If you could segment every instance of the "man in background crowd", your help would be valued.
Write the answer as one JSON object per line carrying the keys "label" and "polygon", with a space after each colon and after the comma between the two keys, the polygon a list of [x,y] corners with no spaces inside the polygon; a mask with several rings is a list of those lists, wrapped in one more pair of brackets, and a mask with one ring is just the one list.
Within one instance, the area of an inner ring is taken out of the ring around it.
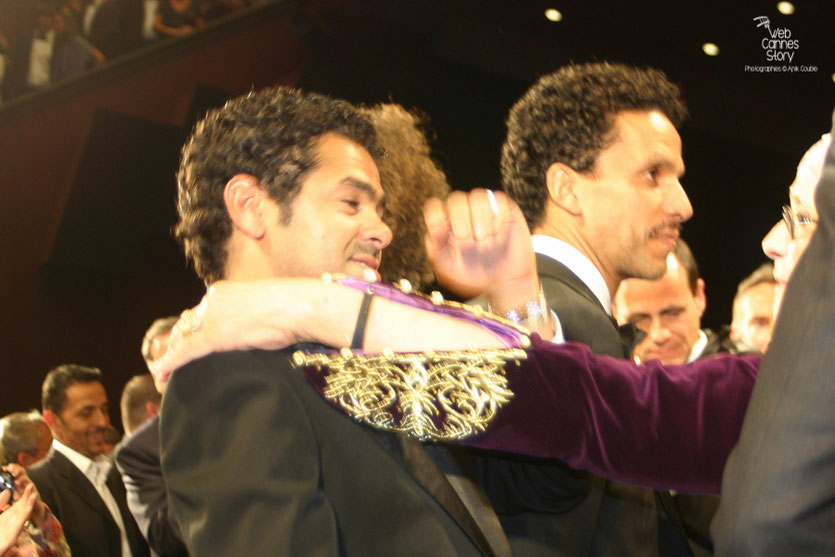
{"label": "man in background crowd", "polygon": [[138,557],[149,556],[148,547],[127,507],[124,487],[118,473],[104,454],[106,447],[105,431],[110,424],[108,400],[98,369],[72,364],[67,364],[55,368],[47,374],[42,387],[42,404],[44,420],[52,431],[54,439],[48,456],[30,469],[30,476],[45,502],[63,525],[67,541],[74,554],[95,557],[129,556]]}
{"label": "man in background crowd", "polygon": [[770,341],[773,327],[773,319],[779,309],[774,307],[776,283],[774,277],[774,265],[766,262],[740,283],[733,304],[730,338],[744,343],[764,353]]}
{"label": "man in background crowd", "polygon": [[[127,493],[127,504],[139,527],[148,542],[153,555],[175,557],[188,555],[177,526],[169,515],[168,499],[160,462],[159,415],[161,397],[150,374],[140,374],[131,379],[125,387],[122,398],[122,418],[125,425],[125,438],[116,450],[115,461],[121,474]],[[155,320],[144,335],[140,350],[144,360],[149,365],[166,352],[172,328],[177,320],[176,315]]]}
{"label": "man in background crowd", "polygon": [[29,412],[16,412],[3,417],[0,421],[0,427],[1,435],[0,440],[7,462],[13,462],[28,468],[44,458],[49,452],[52,442],[52,434],[39,412],[33,410]]}
{"label": "man in background crowd", "polygon": [[701,319],[706,307],[705,282],[700,276],[697,263],[686,241],[679,238],[675,249],[667,258],[667,268],[663,276],[657,280],[628,279],[621,282],[614,301],[614,314],[619,324],[633,323],[647,335],[635,346],[633,357],[639,364],[656,358],[665,364],[680,364],[718,353],[738,353],[751,350],[723,335],[701,327]]}

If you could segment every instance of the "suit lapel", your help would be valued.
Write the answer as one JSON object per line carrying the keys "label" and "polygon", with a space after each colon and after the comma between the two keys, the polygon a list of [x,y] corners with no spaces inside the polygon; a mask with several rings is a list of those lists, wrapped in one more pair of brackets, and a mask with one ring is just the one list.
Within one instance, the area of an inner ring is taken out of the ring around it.
{"label": "suit lapel", "polygon": [[536,254],[537,270],[541,278],[550,278],[564,284],[595,305],[600,306],[600,302],[594,294],[585,284],[585,283],[565,266],[557,261],[541,254]]}
{"label": "suit lapel", "polygon": [[101,497],[96,489],[90,481],[72,462],[59,452],[53,450],[53,456],[56,462],[56,467],[64,480],[64,484],[68,490],[74,493],[80,501],[87,505],[94,511],[104,517],[108,525],[120,536],[119,528]]}

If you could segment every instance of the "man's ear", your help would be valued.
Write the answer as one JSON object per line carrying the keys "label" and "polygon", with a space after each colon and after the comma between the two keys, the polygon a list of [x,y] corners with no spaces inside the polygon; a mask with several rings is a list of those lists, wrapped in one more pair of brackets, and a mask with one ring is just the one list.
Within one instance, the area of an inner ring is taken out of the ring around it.
{"label": "man's ear", "polygon": [[12,461],[26,468],[34,464],[36,457],[24,451],[20,451],[16,456],[16,460]]}
{"label": "man's ear", "polygon": [[237,174],[228,181],[223,192],[225,206],[234,227],[245,235],[255,239],[260,239],[266,232],[265,221],[264,202],[268,197],[258,181],[254,176],[247,174]]}
{"label": "man's ear", "polygon": [[42,414],[42,418],[51,431],[54,431],[55,424],[58,417],[53,411],[49,410],[44,410]]}
{"label": "man's ear", "polygon": [[694,295],[696,306],[701,317],[706,309],[706,304],[705,283],[703,279],[699,278],[696,284],[696,291]]}
{"label": "man's ear", "polygon": [[573,215],[578,215],[582,213],[575,189],[580,177],[578,173],[567,165],[558,162],[551,164],[546,173],[546,184],[548,191],[550,201]]}
{"label": "man's ear", "polygon": [[159,404],[148,400],[145,404],[145,410],[146,418],[150,419],[156,416],[160,413],[160,408]]}

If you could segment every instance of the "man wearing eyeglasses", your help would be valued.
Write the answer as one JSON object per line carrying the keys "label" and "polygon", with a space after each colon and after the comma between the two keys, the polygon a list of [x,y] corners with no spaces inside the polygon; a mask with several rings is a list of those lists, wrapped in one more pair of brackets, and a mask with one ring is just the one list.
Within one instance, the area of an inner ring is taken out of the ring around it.
{"label": "man wearing eyeglasses", "polygon": [[785,294],[785,306],[779,313],[769,350],[764,357],[737,445],[727,462],[722,485],[722,501],[711,531],[716,542],[717,555],[738,557],[757,556],[835,555],[835,382],[833,377],[835,314],[835,151],[828,133],[804,155],[789,191],[791,207],[783,207],[782,218],[763,240],[763,249],[775,263],[776,294],[775,307],[780,308]]}

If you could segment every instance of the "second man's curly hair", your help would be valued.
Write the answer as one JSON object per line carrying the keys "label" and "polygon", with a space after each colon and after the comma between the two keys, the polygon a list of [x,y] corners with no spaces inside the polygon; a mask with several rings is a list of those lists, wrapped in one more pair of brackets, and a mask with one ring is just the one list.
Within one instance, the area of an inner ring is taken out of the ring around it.
{"label": "second man's curly hair", "polygon": [[198,275],[208,284],[223,278],[226,255],[226,244],[231,234],[231,223],[224,204],[223,191],[228,181],[237,174],[251,174],[281,207],[283,224],[289,223],[292,216],[291,207],[306,174],[316,167],[317,142],[323,134],[334,133],[344,136],[365,148],[374,158],[378,157],[376,134],[368,116],[361,114],[348,102],[287,87],[271,87],[230,100],[222,108],[212,110],[198,123],[183,149],[178,176],[178,206],[179,220],[175,231]]}
{"label": "second man's curly hair", "polygon": [[501,170],[504,190],[521,207],[530,228],[540,224],[548,195],[545,182],[547,169],[555,162],[561,162],[579,172],[592,172],[599,153],[610,145],[614,138],[612,132],[614,117],[619,112],[629,110],[661,110],[677,128],[687,115],[678,87],[670,82],[662,71],[651,69],[641,69],[612,63],[595,63],[582,65],[569,65],[543,77],[526,92],[512,108],[507,119],[508,133],[502,149]]}

